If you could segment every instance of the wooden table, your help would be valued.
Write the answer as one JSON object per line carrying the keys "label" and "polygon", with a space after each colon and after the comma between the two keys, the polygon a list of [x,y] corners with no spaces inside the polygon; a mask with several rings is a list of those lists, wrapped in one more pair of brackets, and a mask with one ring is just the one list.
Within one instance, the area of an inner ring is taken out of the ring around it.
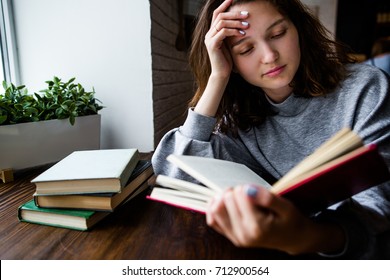
{"label": "wooden table", "polygon": [[[23,203],[31,199],[35,189],[34,185],[30,181],[48,167],[40,167],[14,173],[15,181],[8,183],[0,183],[0,259],[4,260],[45,259],[108,260],[112,259],[167,260],[177,259],[182,260],[207,259],[291,259],[291,257],[283,253],[270,250],[236,248],[226,239],[214,231],[206,225],[204,216],[198,213],[187,211],[145,199],[145,193],[129,202],[107,217],[88,232],[84,232],[52,227],[19,222],[17,218],[17,209]],[[315,258],[315,256],[300,256],[300,259],[307,258]]]}

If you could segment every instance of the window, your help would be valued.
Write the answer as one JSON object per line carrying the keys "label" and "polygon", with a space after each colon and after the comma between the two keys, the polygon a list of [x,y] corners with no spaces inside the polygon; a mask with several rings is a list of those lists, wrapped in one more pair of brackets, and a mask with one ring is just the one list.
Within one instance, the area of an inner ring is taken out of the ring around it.
{"label": "window", "polygon": [[0,59],[0,82],[4,81],[11,82],[15,84],[19,84],[19,72],[17,56],[17,52],[14,27],[14,22],[12,4],[12,0],[0,0],[0,50],[1,54]]}

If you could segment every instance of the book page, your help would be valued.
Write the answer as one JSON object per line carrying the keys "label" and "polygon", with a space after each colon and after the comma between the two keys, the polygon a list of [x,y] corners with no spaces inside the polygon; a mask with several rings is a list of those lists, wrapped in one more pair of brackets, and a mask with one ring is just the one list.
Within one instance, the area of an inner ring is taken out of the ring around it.
{"label": "book page", "polygon": [[266,181],[246,166],[245,165],[229,161],[195,156],[177,155],[171,155],[166,159],[177,166],[185,172],[206,186],[218,192],[221,192],[226,189],[239,185],[250,184],[259,185],[268,188],[272,187]]}
{"label": "book page", "polygon": [[211,189],[201,185],[196,184],[179,179],[170,177],[163,175],[158,175],[155,180],[155,183],[158,185],[174,189],[181,191],[190,192],[205,195],[203,196],[213,197],[216,193],[215,191]]}
{"label": "book page", "polygon": [[302,161],[278,181],[273,185],[273,188],[281,188],[282,185],[288,185],[288,182],[296,179],[297,177],[302,176],[306,173],[320,166],[357,148],[363,146],[362,140],[359,136],[349,129],[345,128],[323,144],[309,156]]}

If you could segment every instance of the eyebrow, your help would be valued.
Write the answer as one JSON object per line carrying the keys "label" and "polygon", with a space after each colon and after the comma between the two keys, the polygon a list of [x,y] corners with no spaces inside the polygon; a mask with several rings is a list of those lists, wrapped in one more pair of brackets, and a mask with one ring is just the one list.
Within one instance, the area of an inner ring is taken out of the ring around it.
{"label": "eyebrow", "polygon": [[[280,18],[282,19],[277,20],[269,26],[266,30],[267,31],[268,31],[274,27],[280,24],[285,21],[287,20],[284,18]],[[246,40],[250,38],[249,37],[246,37],[242,38],[243,39],[236,41],[238,42],[234,42],[231,46],[231,49],[242,43]]]}

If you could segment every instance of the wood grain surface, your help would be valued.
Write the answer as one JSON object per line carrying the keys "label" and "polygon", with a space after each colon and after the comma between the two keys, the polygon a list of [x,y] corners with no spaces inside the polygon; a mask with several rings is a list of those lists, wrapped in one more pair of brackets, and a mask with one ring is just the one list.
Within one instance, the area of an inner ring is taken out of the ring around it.
{"label": "wood grain surface", "polygon": [[[23,203],[31,199],[35,189],[34,185],[30,181],[46,169],[48,166],[15,173],[15,181],[0,184],[0,259],[4,260],[9,259],[39,259],[120,260],[130,259],[149,260],[158,260],[227,259],[291,259],[292,257],[280,252],[270,250],[237,248],[222,236],[207,226],[204,215],[197,213],[176,208],[146,199],[144,193],[121,207],[98,224],[89,231],[85,232],[19,222],[17,218],[17,209]],[[312,258],[316,256],[301,256],[299,258]]]}

